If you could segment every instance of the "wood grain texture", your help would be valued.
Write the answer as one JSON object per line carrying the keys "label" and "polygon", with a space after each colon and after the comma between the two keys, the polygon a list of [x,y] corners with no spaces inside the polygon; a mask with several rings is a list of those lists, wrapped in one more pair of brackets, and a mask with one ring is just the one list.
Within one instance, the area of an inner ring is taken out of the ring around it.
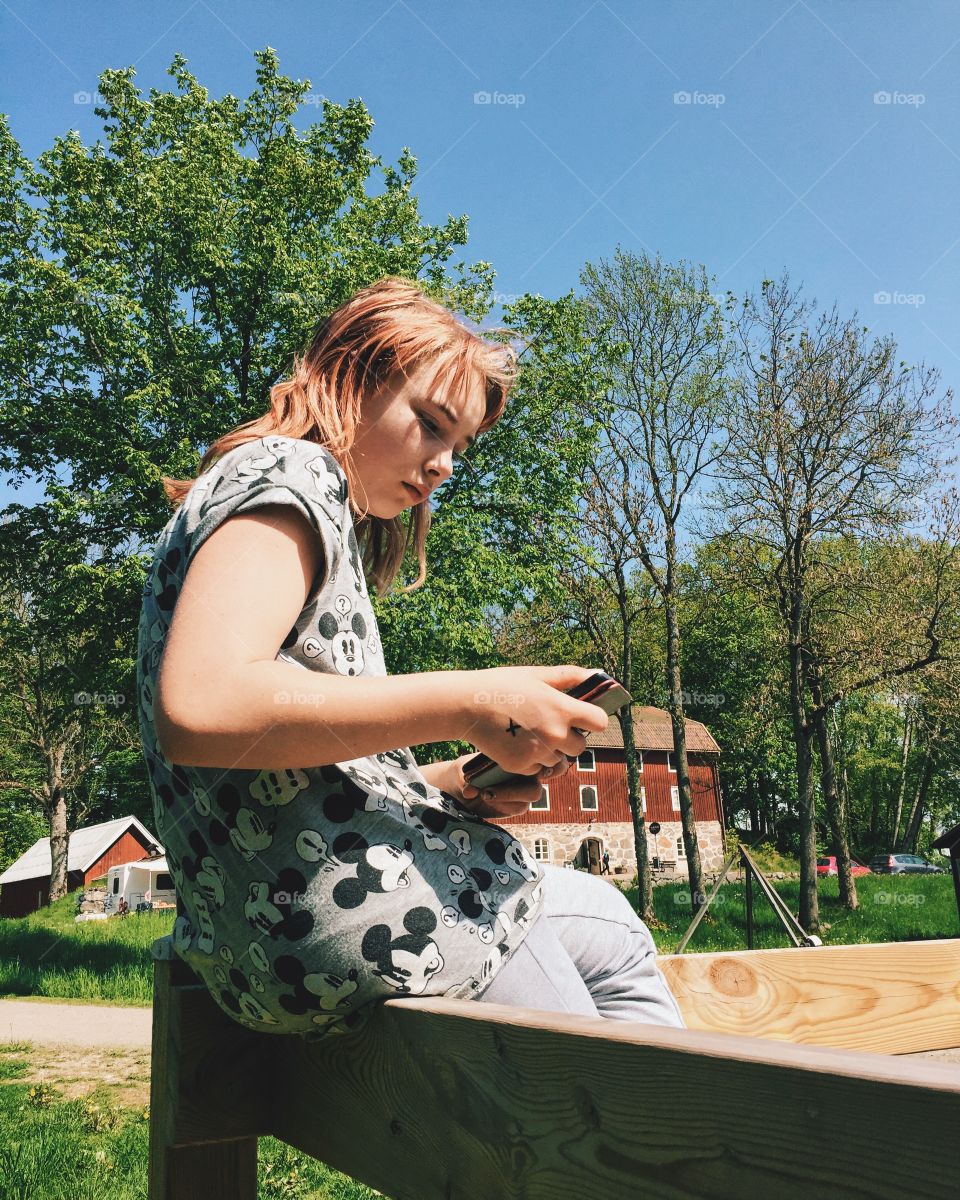
{"label": "wood grain texture", "polygon": [[833,1046],[892,1054],[960,1046],[960,939],[914,942],[662,956],[658,961],[690,1027],[792,1042]]}
{"label": "wood grain texture", "polygon": [[[825,1022],[851,1039],[855,1007],[876,1041],[921,1042],[929,1050],[952,1018],[955,1044],[959,941],[688,956],[678,960],[696,998],[704,970],[725,999],[717,1010],[729,1022],[730,1003],[747,1005],[740,1021],[776,1028],[775,1040],[596,1019],[464,1001],[417,998],[387,1001],[358,1033],[311,1045],[296,1037],[251,1033],[229,1019],[177,961],[156,960],[149,1200],[255,1200],[256,1137],[267,1132],[398,1200],[606,1200],[612,1195],[676,1200],[774,1194],[778,1197],[954,1197],[957,1184],[936,1148],[952,1145],[960,1124],[960,1068],[930,1061],[791,1043],[810,1021],[789,1007],[823,1005]],[[907,997],[913,997],[917,1031],[912,1038],[879,1031],[909,1022]],[[705,959],[735,961],[712,972]]]}
{"label": "wood grain texture", "polygon": [[460,1001],[388,1001],[355,1040],[286,1049],[278,1070],[273,1131],[278,1137],[399,1200],[475,1200],[479,1197],[555,1200],[618,1196],[726,1198],[734,1196],[954,1197],[957,1187],[930,1147],[951,1143],[960,1124],[960,1072],[938,1064],[621,1022]]}
{"label": "wood grain texture", "polygon": [[155,960],[152,1044],[148,1200],[257,1200],[257,1136],[268,1124],[263,1114],[265,1060],[262,1035],[251,1034],[221,1014],[204,987],[179,985],[174,981],[184,973],[183,963]]}

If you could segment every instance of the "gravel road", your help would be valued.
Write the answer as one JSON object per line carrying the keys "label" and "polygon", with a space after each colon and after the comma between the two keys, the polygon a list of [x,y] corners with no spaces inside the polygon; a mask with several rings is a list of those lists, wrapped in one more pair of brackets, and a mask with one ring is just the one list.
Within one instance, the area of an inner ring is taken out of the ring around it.
{"label": "gravel road", "polygon": [[1,999],[0,1004],[0,1042],[28,1041],[44,1045],[62,1044],[91,1047],[151,1048],[152,1007],[137,1007],[59,1003],[42,1000],[21,1000]]}

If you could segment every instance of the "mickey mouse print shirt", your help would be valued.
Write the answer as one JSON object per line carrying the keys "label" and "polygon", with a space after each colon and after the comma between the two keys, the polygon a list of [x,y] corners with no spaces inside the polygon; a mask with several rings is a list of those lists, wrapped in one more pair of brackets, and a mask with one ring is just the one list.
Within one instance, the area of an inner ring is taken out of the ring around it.
{"label": "mickey mouse print shirt", "polygon": [[152,708],[161,656],[183,579],[199,547],[229,517],[274,504],[291,504],[307,517],[323,546],[323,566],[277,658],[306,670],[350,676],[387,674],[351,514],[346,475],[330,451],[310,441],[273,435],[235,447],[198,478],[160,536],[144,590],[138,638],[139,721],[156,825],[182,907],[173,931],[175,950],[204,982],[220,1007],[241,1024],[259,1031],[300,1034],[312,1040],[361,1025],[373,1002],[402,994],[478,998],[525,936],[543,906],[538,868],[508,831],[466,812],[454,798],[426,782],[408,747],[357,759],[284,770],[190,767],[168,761],[157,744]]}

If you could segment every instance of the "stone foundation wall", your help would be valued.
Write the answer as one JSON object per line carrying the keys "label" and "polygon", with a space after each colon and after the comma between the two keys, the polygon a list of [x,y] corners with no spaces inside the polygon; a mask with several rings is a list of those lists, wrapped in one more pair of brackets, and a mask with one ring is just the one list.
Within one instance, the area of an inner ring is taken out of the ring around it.
{"label": "stone foundation wall", "polygon": [[[597,838],[600,843],[600,854],[609,850],[611,873],[617,873],[617,867],[623,867],[623,874],[634,876],[637,870],[633,828],[629,822],[595,822],[588,828],[582,823],[545,823],[534,826],[502,822],[534,858],[538,858],[535,845],[538,840],[547,839],[547,854],[539,856],[539,860],[561,866],[574,861],[586,838]],[[648,845],[651,856],[658,852],[654,847],[655,840],[659,847],[659,856],[665,860],[676,860],[675,868],[657,872],[660,879],[686,879],[686,858],[678,858],[676,851],[677,840],[683,829],[678,822],[662,822],[656,839],[648,833]],[[706,876],[718,874],[724,861],[722,831],[718,821],[696,823],[702,869]]]}

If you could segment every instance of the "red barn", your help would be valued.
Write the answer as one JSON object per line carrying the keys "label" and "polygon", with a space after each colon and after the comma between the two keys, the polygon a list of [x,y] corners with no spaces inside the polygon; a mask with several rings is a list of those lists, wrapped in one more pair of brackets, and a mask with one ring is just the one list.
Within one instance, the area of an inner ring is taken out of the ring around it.
{"label": "red barn", "polygon": [[[68,853],[67,890],[71,892],[105,876],[109,867],[146,858],[162,849],[147,828],[134,815],[77,829],[70,835]],[[39,840],[0,875],[0,917],[22,917],[48,904],[52,863],[49,837]]]}
{"label": "red barn", "polygon": [[[599,872],[604,851],[609,852],[611,872],[636,873],[635,841],[627,794],[626,764],[620,723],[614,716],[603,733],[588,735],[588,748],[563,776],[544,786],[540,801],[518,818],[496,818],[520,840],[535,859],[559,865],[570,863]],[[651,707],[632,706],[636,744],[642,760],[641,797],[648,829],[648,854],[665,876],[685,876],[685,853],[683,845],[676,772],[674,768],[672,726],[667,711]],[[723,820],[717,769],[719,745],[701,722],[686,720],[686,736],[691,789],[702,867],[706,873],[719,872],[723,862]],[[661,825],[658,835],[649,833],[652,822]]]}

